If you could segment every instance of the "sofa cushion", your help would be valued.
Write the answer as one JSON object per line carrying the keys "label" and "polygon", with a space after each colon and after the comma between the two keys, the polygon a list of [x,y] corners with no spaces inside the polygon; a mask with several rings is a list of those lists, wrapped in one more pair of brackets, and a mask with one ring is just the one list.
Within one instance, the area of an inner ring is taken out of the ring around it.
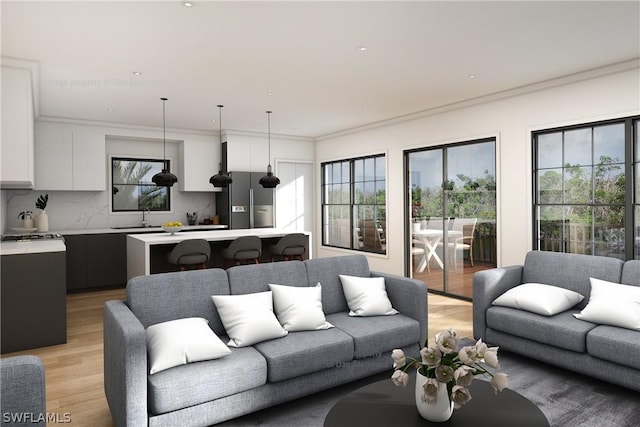
{"label": "sofa cushion", "polygon": [[206,319],[202,318],[187,318],[164,322],[150,326],[146,331],[148,354],[151,374],[180,365],[194,362],[221,358],[231,353],[227,346],[216,336],[210,328]]}
{"label": "sofa cushion", "polygon": [[231,348],[231,354],[221,359],[199,362],[175,367],[148,376],[148,409],[153,414],[159,414],[185,408],[255,388],[265,384],[267,380],[267,365],[265,359],[258,351],[251,347]]}
{"label": "sofa cushion", "polygon": [[539,251],[531,251],[526,254],[522,277],[522,283],[542,283],[566,288],[584,295],[585,299],[575,307],[582,310],[586,304],[591,291],[590,278],[592,277],[613,282],[619,282],[622,274],[623,261],[615,258],[576,254]]}
{"label": "sofa cushion", "polygon": [[362,255],[350,255],[346,256],[312,259],[304,261],[308,276],[309,283],[322,283],[322,295],[323,307],[325,314],[330,314],[340,312],[346,312],[349,310],[339,277],[337,275],[341,274],[362,277],[370,277],[371,275],[366,257]]}
{"label": "sofa cushion", "polygon": [[339,276],[350,311],[349,316],[364,316],[394,315],[399,312],[393,308],[386,291],[385,284],[385,279],[382,277],[361,277],[345,275],[339,275]]}
{"label": "sofa cushion", "polygon": [[587,352],[592,356],[636,369],[638,369],[638,354],[640,354],[640,334],[639,332],[617,327],[602,325],[595,328],[588,333],[587,338]]}
{"label": "sofa cushion", "polygon": [[135,277],[129,280],[126,289],[126,303],[145,328],[154,324],[182,318],[195,317],[201,317],[207,319],[211,328],[218,336],[226,334],[210,295],[229,295],[229,285],[226,273],[223,269],[205,269],[177,272],[156,274]]}
{"label": "sofa cushion", "polygon": [[309,286],[311,282],[314,286],[318,281],[309,282],[304,264],[300,261],[286,261],[284,262],[279,262],[237,266],[231,267],[227,271],[231,293],[234,295],[269,291],[269,283],[292,286]]}
{"label": "sofa cushion", "polygon": [[543,316],[522,310],[497,306],[488,309],[486,313],[487,326],[492,329],[553,346],[578,352],[586,352],[586,334],[596,326],[592,323],[576,319],[573,315],[576,311],[570,310],[551,316]]}
{"label": "sofa cushion", "polygon": [[287,331],[282,328],[273,311],[272,291],[240,295],[215,295],[211,297],[217,308],[227,333],[230,339],[227,345],[234,347],[245,347],[263,341],[281,337],[287,335]]}
{"label": "sofa cushion", "polygon": [[354,359],[378,356],[383,352],[419,343],[424,339],[421,335],[419,322],[402,314],[391,316],[353,317],[345,313],[335,313],[327,316],[328,321],[351,336],[354,342]]}
{"label": "sofa cushion", "polygon": [[629,260],[624,263],[621,280],[620,283],[628,285],[640,286],[640,260]]}
{"label": "sofa cushion", "polygon": [[336,328],[322,330],[291,332],[285,337],[256,344],[254,347],[262,354],[267,361],[267,377],[269,382],[275,382],[334,367],[338,367],[342,364],[353,360],[354,346],[352,338],[344,332]]}
{"label": "sofa cushion", "polygon": [[328,329],[334,327],[326,319],[322,308],[321,293],[321,284],[311,287],[301,287],[270,284],[269,285],[273,295],[273,306],[278,320],[285,330],[290,331],[298,331]]}
{"label": "sofa cushion", "polygon": [[592,323],[617,326],[640,331],[640,287],[614,283],[592,278],[591,281],[592,286],[590,298],[588,304],[581,312],[574,315],[576,318],[592,322]]}

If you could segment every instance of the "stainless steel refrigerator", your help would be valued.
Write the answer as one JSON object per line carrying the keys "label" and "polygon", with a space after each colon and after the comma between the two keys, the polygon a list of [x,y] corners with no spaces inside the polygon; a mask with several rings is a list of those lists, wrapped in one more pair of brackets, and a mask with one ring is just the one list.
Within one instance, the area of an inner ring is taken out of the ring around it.
{"label": "stainless steel refrigerator", "polygon": [[265,172],[229,172],[233,182],[226,188],[222,188],[221,192],[216,193],[216,208],[221,224],[229,225],[229,229],[269,228],[274,226],[273,206],[274,194],[274,189],[265,189],[258,182]]}

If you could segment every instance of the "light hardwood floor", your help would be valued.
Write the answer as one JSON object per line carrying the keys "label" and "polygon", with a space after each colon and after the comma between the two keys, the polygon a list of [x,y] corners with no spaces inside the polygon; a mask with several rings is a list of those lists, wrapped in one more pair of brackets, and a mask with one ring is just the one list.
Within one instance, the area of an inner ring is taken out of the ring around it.
{"label": "light hardwood floor", "polygon": [[[2,358],[23,354],[31,354],[39,356],[45,364],[47,403],[47,412],[61,414],[57,419],[64,420],[63,414],[69,414],[71,421],[70,425],[98,427],[109,427],[113,425],[103,389],[103,324],[102,319],[104,302],[113,299],[124,299],[125,289],[110,290],[68,295],[67,300],[67,331],[68,335],[66,344],[40,348],[26,351],[3,354]],[[472,306],[470,302],[429,294],[429,336],[432,341],[436,333],[443,329],[454,327],[462,337],[472,337]],[[58,424],[49,422],[49,426]]]}

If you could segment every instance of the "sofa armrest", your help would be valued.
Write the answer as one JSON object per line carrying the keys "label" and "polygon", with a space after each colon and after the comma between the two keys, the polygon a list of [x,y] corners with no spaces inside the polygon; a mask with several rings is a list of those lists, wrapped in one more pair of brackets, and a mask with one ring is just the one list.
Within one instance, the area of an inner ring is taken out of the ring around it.
{"label": "sofa armrest", "polygon": [[0,381],[1,387],[0,402],[2,425],[34,425],[45,426],[46,402],[45,379],[45,368],[40,358],[32,355],[17,356],[0,359]]}
{"label": "sofa armrest", "polygon": [[144,327],[125,303],[119,300],[105,302],[104,313],[104,382],[105,394],[116,426],[126,426],[130,427],[147,426],[147,359],[146,336]]}
{"label": "sofa armrest", "polygon": [[473,276],[473,332],[476,339],[480,338],[485,339],[486,325],[486,311],[497,297],[509,289],[521,284],[522,282],[523,266],[518,265],[499,268],[495,268],[476,272]]}
{"label": "sofa armrest", "polygon": [[427,294],[427,286],[422,282],[418,280],[396,275],[380,272],[371,271],[371,277],[384,277],[386,290],[393,307],[401,313],[416,320],[420,323],[420,336],[418,342],[422,347],[427,336],[428,323]]}

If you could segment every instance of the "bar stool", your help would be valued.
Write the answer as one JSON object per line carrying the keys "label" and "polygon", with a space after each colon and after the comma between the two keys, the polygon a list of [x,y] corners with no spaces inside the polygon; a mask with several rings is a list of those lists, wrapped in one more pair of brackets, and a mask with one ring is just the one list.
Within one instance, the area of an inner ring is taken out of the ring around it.
{"label": "bar stool", "polygon": [[262,243],[260,238],[256,236],[243,236],[237,238],[225,249],[222,252],[224,258],[223,265],[225,269],[227,266],[227,260],[234,261],[235,265],[239,265],[242,261],[247,262],[252,259],[257,265],[259,262],[259,258],[262,253]]}
{"label": "bar stool", "polygon": [[180,271],[184,271],[186,266],[196,266],[203,269],[206,269],[206,264],[210,257],[211,253],[211,249],[208,241],[203,239],[191,239],[182,241],[175,246],[167,256],[168,262],[174,265],[178,265],[180,267]]}
{"label": "bar stool", "polygon": [[270,245],[271,261],[273,261],[277,257],[287,260],[294,259],[296,258],[302,261],[306,250],[307,240],[306,235],[302,233],[294,233],[283,236],[275,245]]}

